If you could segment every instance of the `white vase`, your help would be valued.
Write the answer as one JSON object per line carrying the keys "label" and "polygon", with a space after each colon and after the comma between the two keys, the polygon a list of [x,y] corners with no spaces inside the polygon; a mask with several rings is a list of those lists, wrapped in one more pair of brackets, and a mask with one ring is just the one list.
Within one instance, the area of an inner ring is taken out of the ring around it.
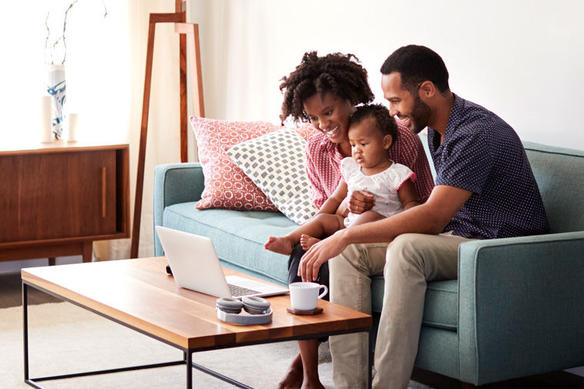
{"label": "white vase", "polygon": [[64,65],[49,65],[47,84],[47,93],[53,97],[52,130],[54,138],[57,140],[62,139],[64,119],[64,113],[63,109],[65,103],[66,93],[65,69]]}

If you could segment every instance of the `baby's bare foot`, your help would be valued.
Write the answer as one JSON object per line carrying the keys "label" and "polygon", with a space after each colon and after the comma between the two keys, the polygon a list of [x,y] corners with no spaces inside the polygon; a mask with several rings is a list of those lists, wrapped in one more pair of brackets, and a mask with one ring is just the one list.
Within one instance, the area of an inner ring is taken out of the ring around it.
{"label": "baby's bare foot", "polygon": [[302,247],[304,250],[308,250],[313,245],[320,241],[320,239],[315,238],[305,234],[302,234],[300,238],[300,243]]}
{"label": "baby's bare foot", "polygon": [[292,252],[294,244],[289,238],[285,237],[269,237],[267,242],[264,244],[264,248],[271,251],[282,254],[286,255],[290,255]]}

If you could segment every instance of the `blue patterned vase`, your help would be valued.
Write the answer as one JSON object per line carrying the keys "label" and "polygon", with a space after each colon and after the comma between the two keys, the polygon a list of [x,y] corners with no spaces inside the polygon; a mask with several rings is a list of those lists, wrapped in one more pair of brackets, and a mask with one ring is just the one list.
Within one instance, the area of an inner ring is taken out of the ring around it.
{"label": "blue patterned vase", "polygon": [[52,123],[52,132],[55,139],[57,140],[62,139],[64,119],[64,113],[63,109],[66,97],[66,92],[65,69],[64,65],[49,65],[47,91],[53,98]]}

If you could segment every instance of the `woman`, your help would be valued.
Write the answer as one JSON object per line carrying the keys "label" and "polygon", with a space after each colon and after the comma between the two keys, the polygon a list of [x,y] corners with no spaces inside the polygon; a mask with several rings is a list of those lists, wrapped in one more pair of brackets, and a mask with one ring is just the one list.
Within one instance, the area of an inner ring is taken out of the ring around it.
{"label": "woman", "polygon": [[[351,156],[351,147],[347,136],[349,119],[357,104],[366,104],[373,100],[374,96],[367,82],[367,71],[358,63],[358,59],[354,55],[337,53],[319,57],[316,52],[306,52],[297,68],[283,79],[280,88],[284,95],[281,118],[282,122],[289,117],[296,121],[308,121],[321,132],[310,138],[306,147],[307,161],[307,173],[312,185],[314,204],[324,213],[333,213],[334,210],[322,209],[323,204],[333,193],[341,178],[340,163],[343,158]],[[398,122],[398,136],[389,150],[389,158],[410,168],[417,176],[415,187],[421,202],[427,199],[433,186],[430,170],[420,139],[405,127]],[[300,353],[295,359],[287,375],[280,384],[279,388],[323,388],[318,376],[318,340],[299,341]],[[355,192],[350,200],[340,205],[337,212],[345,216],[350,211],[359,214],[373,208],[373,197],[365,192]],[[301,281],[297,275],[298,265],[304,252],[299,244],[294,249],[288,262],[289,282]],[[317,282],[328,286],[328,267],[325,263],[320,269]]]}

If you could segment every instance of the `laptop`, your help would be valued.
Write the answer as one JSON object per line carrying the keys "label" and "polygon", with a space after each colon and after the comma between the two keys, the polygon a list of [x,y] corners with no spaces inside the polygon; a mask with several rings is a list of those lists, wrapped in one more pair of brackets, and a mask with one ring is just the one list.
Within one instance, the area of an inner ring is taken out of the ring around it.
{"label": "laptop", "polygon": [[219,297],[229,297],[240,298],[244,296],[258,296],[262,297],[279,295],[289,293],[287,288],[237,276],[225,276],[211,240],[207,237],[197,235],[160,226],[156,226],[156,231],[160,240],[176,283],[180,287]]}

